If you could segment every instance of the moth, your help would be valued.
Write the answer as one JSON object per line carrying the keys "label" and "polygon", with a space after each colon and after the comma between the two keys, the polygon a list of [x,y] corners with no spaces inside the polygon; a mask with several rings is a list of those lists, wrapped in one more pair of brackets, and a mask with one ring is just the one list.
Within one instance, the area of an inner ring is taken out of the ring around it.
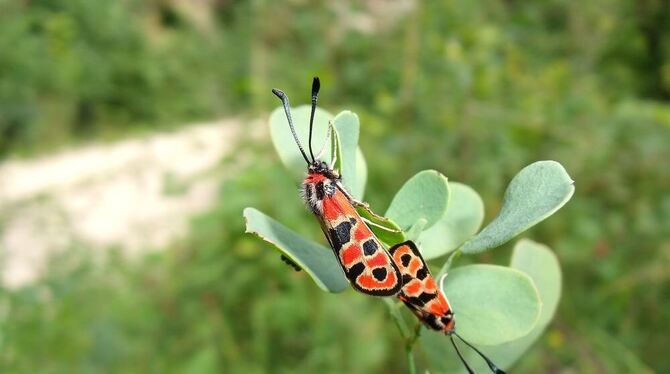
{"label": "moth", "polygon": [[[356,210],[356,207],[361,207],[377,217],[381,218],[370,211],[368,205],[354,199],[344,186],[340,175],[334,168],[336,160],[334,156],[330,165],[319,159],[323,150],[315,157],[312,148],[312,135],[315,111],[320,84],[319,78],[315,77],[312,82],[308,148],[310,157],[308,157],[297,136],[291,115],[288,96],[278,88],[271,91],[281,100],[290,130],[301,154],[307,165],[307,174],[301,186],[301,194],[307,205],[316,218],[346,277],[354,289],[366,294],[376,296],[395,296],[402,287],[400,271],[383,245]],[[333,131],[331,126],[329,133]]]}
{"label": "moth", "polygon": [[[415,243],[411,241],[408,241],[395,245],[389,249],[393,261],[400,270],[402,277],[402,288],[397,296],[425,326],[433,330],[442,332],[448,336],[457,354],[470,374],[474,372],[462,355],[452,336],[455,336],[475,351],[485,360],[491,371],[497,374],[506,374],[503,370],[499,369],[493,362],[480,351],[461,337],[456,333],[454,313],[443,291],[438,286]],[[446,274],[442,277],[443,281]]]}

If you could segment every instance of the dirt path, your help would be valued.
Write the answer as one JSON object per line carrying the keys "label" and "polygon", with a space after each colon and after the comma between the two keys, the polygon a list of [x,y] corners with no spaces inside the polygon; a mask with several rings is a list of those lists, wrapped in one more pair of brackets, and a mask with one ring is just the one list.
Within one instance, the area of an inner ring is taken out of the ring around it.
{"label": "dirt path", "polygon": [[226,120],[219,122],[189,126],[177,132],[157,134],[140,139],[132,139],[113,144],[93,145],[32,160],[0,163],[0,282],[7,287],[17,287],[36,278],[45,267],[48,257],[74,246],[95,249],[117,246],[130,253],[147,248],[159,248],[186,233],[189,217],[208,208],[215,197],[220,176],[211,172],[220,160],[231,151],[237,137],[238,121]]}

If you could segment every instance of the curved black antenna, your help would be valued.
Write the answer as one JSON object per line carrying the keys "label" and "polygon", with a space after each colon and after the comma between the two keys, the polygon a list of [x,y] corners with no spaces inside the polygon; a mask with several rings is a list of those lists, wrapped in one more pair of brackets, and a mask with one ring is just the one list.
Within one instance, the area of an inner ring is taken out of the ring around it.
{"label": "curved black antenna", "polygon": [[[291,132],[298,147],[303,157],[308,165],[311,164],[302,146],[299,141],[295,130],[290,111],[289,102],[287,95],[282,91],[273,87],[272,91],[282,102],[286,116]],[[311,133],[311,126],[310,131]]]}
{"label": "curved black antenna", "polygon": [[474,370],[470,367],[462,355],[459,349],[454,340],[452,335],[449,335],[452,344],[458,356],[464,365],[469,374],[475,374]]}
{"label": "curved black antenna", "polygon": [[315,158],[313,154],[312,147],[312,142],[313,122],[315,114],[316,105],[317,101],[318,93],[320,89],[320,81],[318,77],[314,77],[312,82],[311,99],[311,111],[309,127],[309,151],[312,158],[312,162],[315,162]]}
{"label": "curved black antenna", "polygon": [[[506,374],[503,370],[499,369],[491,360],[475,347],[471,344],[462,338],[461,336],[454,332],[453,335],[456,335],[460,340],[471,348],[481,356],[486,362],[489,367],[493,373],[498,374]],[[453,337],[452,339],[452,344],[453,342]],[[460,357],[460,352],[459,355]]]}

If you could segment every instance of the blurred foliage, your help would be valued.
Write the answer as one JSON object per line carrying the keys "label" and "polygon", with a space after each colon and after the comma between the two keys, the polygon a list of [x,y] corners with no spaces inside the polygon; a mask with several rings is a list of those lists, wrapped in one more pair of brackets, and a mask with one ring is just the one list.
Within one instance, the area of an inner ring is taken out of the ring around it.
{"label": "blurred foliage", "polygon": [[[668,324],[670,320],[670,170],[665,164],[670,157],[670,8],[668,0],[570,2],[554,0],[539,2],[498,1],[387,2],[227,1],[204,2],[204,18],[190,15],[175,1],[0,1],[0,148],[5,155],[28,154],[91,137],[96,139],[223,114],[266,113],[277,105],[269,87],[305,93],[304,98],[292,97],[294,103],[307,101],[310,77],[322,76],[322,105],[337,111],[350,108],[361,116],[361,146],[368,158],[368,202],[382,212],[402,182],[419,170],[431,168],[476,188],[485,200],[487,222],[498,211],[505,186],[516,172],[535,159],[555,159],[563,164],[576,182],[576,196],[558,214],[529,232],[531,237],[554,248],[564,269],[564,296],[549,331],[517,366],[515,372],[549,372],[568,367],[580,372],[639,372],[647,367],[659,372],[670,372]],[[219,204],[194,222],[192,237],[139,263],[114,258],[102,261],[56,259],[52,271],[36,284],[14,291],[2,290],[0,366],[12,372],[86,370],[215,371],[224,367],[233,371],[403,372],[402,347],[380,303],[355,294],[326,295],[284,264],[259,241],[243,235],[242,207],[254,205],[316,239],[321,233],[299,200],[274,200],[276,190],[296,191],[269,150],[269,136],[266,144],[244,144],[238,156],[254,162],[223,181]],[[509,248],[496,255],[485,254],[478,260],[502,263],[509,257]]]}

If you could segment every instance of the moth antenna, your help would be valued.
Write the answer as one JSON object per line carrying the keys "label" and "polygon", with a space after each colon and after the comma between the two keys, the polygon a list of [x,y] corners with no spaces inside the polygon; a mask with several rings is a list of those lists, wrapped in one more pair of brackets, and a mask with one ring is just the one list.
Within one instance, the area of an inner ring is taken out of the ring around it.
{"label": "moth antenna", "polygon": [[[282,102],[286,116],[291,132],[298,147],[303,157],[309,166],[311,164],[297,136],[292,119],[289,105],[289,101],[287,95],[282,91],[273,87],[272,91]],[[311,124],[310,126],[310,134],[311,132]]]}
{"label": "moth antenna", "polygon": [[454,340],[452,335],[449,335],[450,339],[453,346],[458,356],[462,362],[469,374],[475,374],[474,370],[472,369],[462,355],[455,341]]}
{"label": "moth antenna", "polygon": [[[481,356],[486,362],[492,372],[496,374],[506,374],[506,373],[495,365],[491,360],[475,347],[471,344],[462,338],[461,336],[454,332],[453,335],[456,335],[460,340],[471,348]],[[453,342],[453,337],[452,339],[452,344]],[[460,352],[459,355],[460,357]]]}
{"label": "moth antenna", "polygon": [[311,99],[311,111],[309,127],[309,151],[312,158],[312,162],[316,162],[314,156],[312,149],[312,142],[313,124],[318,95],[320,88],[320,81],[318,77],[314,77],[312,82]]}

